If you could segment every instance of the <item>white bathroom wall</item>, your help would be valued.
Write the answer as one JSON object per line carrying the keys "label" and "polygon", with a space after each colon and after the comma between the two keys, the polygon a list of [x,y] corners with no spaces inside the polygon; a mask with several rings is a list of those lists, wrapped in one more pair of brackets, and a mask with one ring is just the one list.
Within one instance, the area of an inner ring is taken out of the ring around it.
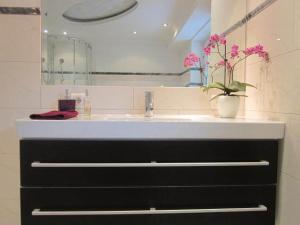
{"label": "white bathroom wall", "polygon": [[[286,122],[286,131],[285,138],[281,145],[281,165],[279,169],[278,212],[277,225],[298,225],[300,220],[299,207],[300,209],[300,112],[299,96],[300,76],[299,77],[300,68],[299,64],[300,58],[300,1],[298,0],[277,0],[275,3],[248,23],[247,28],[247,45],[250,46],[258,42],[264,45],[270,53],[271,61],[267,66],[256,59],[248,60],[246,71],[246,81],[252,83],[257,86],[257,89],[249,89],[245,107],[247,117],[264,117],[278,120],[282,120]],[[248,6],[248,11],[255,8],[263,0],[247,0]]]}
{"label": "white bathroom wall", "polygon": [[72,92],[80,93],[80,92],[84,93],[87,88],[91,97],[93,113],[144,113],[144,91],[154,91],[154,105],[155,113],[160,114],[211,114],[212,112],[210,108],[209,96],[202,92],[201,88],[183,88],[143,87],[106,86],[62,86],[41,86],[41,108],[44,110],[57,108],[57,99],[62,98],[65,93],[65,89],[68,89]]}
{"label": "white bathroom wall", "polygon": [[[235,42],[242,46],[252,46],[258,43],[263,44],[270,53],[271,62],[268,64],[261,62],[256,57],[250,58],[241,70],[246,72],[239,78],[255,85],[258,89],[248,89],[247,94],[249,97],[245,99],[245,116],[249,117],[266,118],[278,120],[282,120],[286,122],[286,132],[284,141],[281,144],[280,153],[279,182],[276,225],[298,225],[300,220],[299,208],[300,206],[300,151],[298,146],[300,146],[300,118],[299,89],[300,82],[299,71],[299,66],[300,54],[299,50],[300,18],[300,0],[278,0],[263,12],[254,18],[246,25],[228,36],[229,43]],[[218,33],[223,27],[228,25],[227,21],[232,21],[234,17],[239,18],[243,16],[238,8],[245,7],[240,5],[247,2],[246,9],[249,13],[265,0],[249,0],[245,1],[235,0],[222,1],[218,0],[212,0],[212,11],[215,12],[212,18],[212,29]],[[223,9],[227,8],[228,10],[224,10],[225,14],[219,11],[220,4],[224,4]],[[214,19],[221,15],[228,19],[222,21]],[[233,13],[227,13],[229,9]]]}
{"label": "white bathroom wall", "polygon": [[[18,141],[15,129],[15,119],[27,116],[30,112],[39,111],[40,105],[40,57],[40,16],[0,15],[0,25],[1,29],[0,36],[0,99],[1,103],[0,106],[0,225],[20,225],[19,194],[19,164]],[[0,6],[15,6],[40,7],[40,2],[36,0],[16,1],[18,0],[0,0]]]}

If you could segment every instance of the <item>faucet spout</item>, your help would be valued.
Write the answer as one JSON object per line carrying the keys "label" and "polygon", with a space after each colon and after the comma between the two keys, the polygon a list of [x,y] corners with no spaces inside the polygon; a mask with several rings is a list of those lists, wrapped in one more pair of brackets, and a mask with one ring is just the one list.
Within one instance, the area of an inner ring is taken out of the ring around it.
{"label": "faucet spout", "polygon": [[154,115],[154,96],[153,92],[149,91],[146,91],[145,94],[145,117],[153,117]]}

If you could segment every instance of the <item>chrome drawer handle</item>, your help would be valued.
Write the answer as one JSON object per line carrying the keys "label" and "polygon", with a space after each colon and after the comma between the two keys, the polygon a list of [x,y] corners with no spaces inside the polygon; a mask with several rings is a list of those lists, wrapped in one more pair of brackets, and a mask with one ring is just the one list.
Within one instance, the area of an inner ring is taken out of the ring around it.
{"label": "chrome drawer handle", "polygon": [[147,215],[170,214],[192,214],[215,213],[228,213],[251,212],[264,212],[268,211],[267,207],[263,205],[259,205],[258,207],[248,208],[226,208],[204,209],[180,209],[176,210],[172,209],[162,210],[158,210],[154,208],[152,208],[148,210],[137,210],[115,211],[42,211],[39,209],[34,209],[32,212],[32,216],[95,216],[100,215],[98,216],[111,215]]}
{"label": "chrome drawer handle", "polygon": [[260,161],[256,162],[208,162],[198,163],[194,162],[188,163],[159,163],[155,162],[147,163],[49,163],[33,162],[30,167],[37,168],[98,168],[96,167],[103,168],[115,168],[138,167],[231,167],[264,166],[268,166],[271,164],[267,161]]}

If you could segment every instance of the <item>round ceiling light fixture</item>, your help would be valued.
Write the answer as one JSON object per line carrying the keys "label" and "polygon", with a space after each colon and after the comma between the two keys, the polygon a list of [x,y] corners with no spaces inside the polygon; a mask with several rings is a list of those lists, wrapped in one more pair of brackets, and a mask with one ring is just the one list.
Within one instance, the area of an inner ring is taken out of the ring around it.
{"label": "round ceiling light fixture", "polygon": [[82,2],[72,6],[63,13],[64,18],[73,22],[92,22],[105,20],[120,16],[125,14],[135,9],[138,5],[137,0],[86,0]]}

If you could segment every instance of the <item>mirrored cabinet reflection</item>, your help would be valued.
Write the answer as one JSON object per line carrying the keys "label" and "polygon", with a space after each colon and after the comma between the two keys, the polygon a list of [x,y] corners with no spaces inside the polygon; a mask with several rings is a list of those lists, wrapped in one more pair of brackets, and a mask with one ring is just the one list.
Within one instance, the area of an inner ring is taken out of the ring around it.
{"label": "mirrored cabinet reflection", "polygon": [[[120,0],[116,1],[104,0],[95,0],[83,1],[67,0],[61,1],[55,0],[42,0],[41,14],[42,18],[42,81],[44,85],[78,85],[123,86],[182,87],[198,87],[206,84],[208,72],[203,48],[209,38],[211,29],[210,19],[211,15],[211,0],[206,0],[197,1],[193,0],[168,0],[164,1],[158,0],[147,1],[143,0]],[[185,57],[193,52],[202,60],[191,66],[184,66]],[[195,7],[185,7],[189,5]]]}
{"label": "mirrored cabinet reflection", "polygon": [[42,80],[43,84],[48,85],[91,85],[92,83],[91,71],[92,59],[92,48],[90,44],[78,38],[69,37],[43,34],[42,65]]}

